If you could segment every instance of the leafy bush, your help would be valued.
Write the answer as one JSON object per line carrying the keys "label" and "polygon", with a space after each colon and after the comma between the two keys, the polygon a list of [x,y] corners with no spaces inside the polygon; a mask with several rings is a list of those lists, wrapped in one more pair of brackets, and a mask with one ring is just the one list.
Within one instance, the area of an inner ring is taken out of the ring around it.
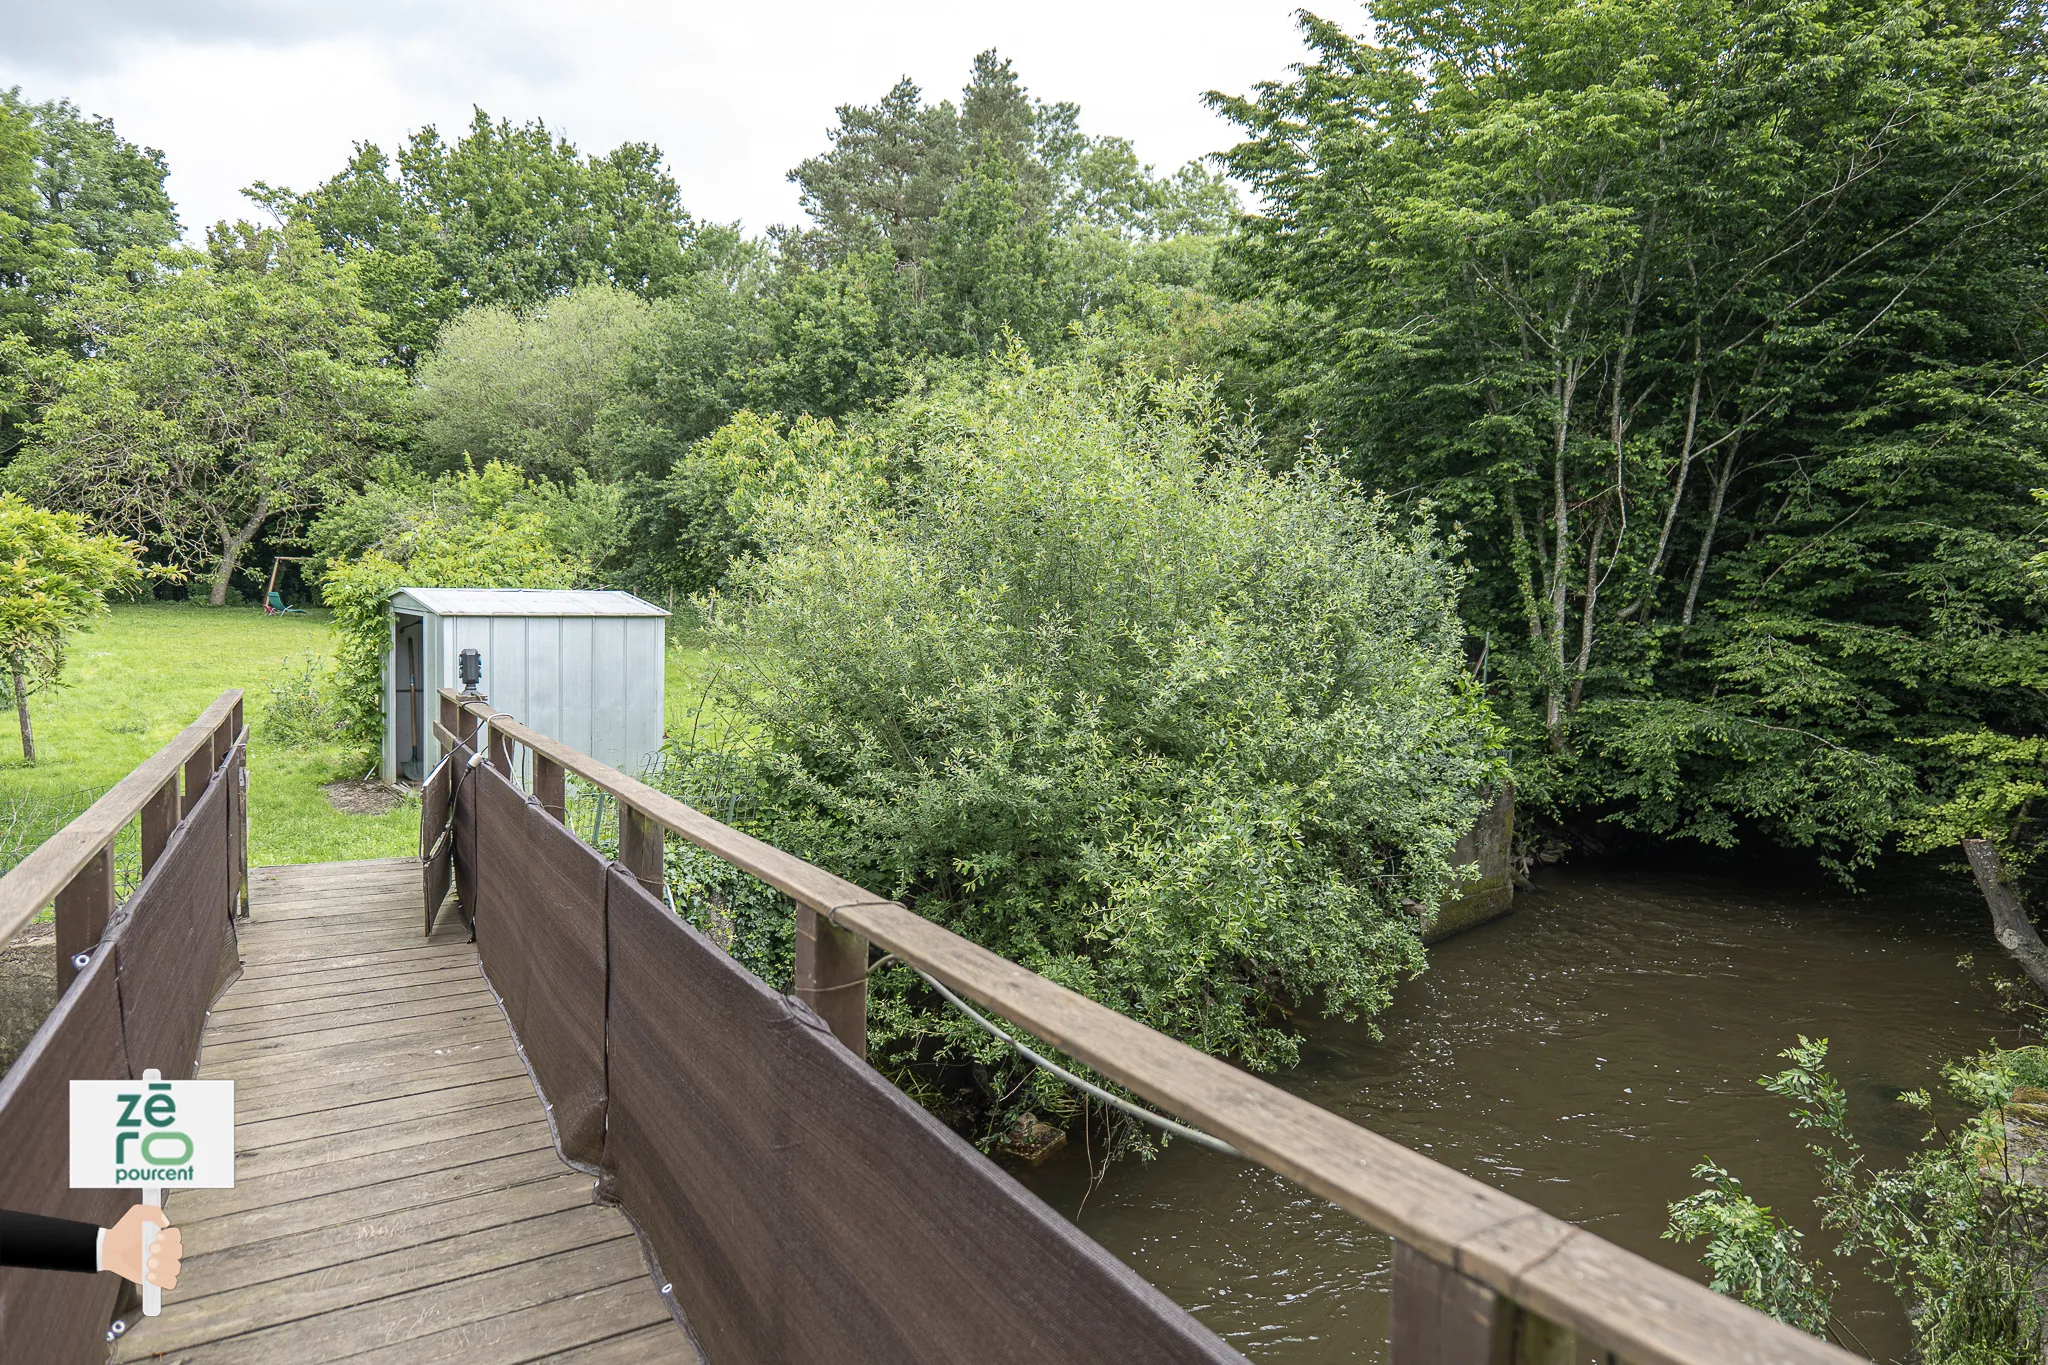
{"label": "leafy bush", "polygon": [[[338,509],[336,519],[316,529],[316,542],[330,554],[351,545],[350,533],[375,524],[363,511],[387,502],[399,504],[406,514],[387,522],[383,533],[352,557],[329,558],[322,580],[323,597],[332,609],[337,641],[333,702],[342,739],[366,757],[377,753],[382,733],[382,668],[389,637],[388,597],[398,587],[570,588],[584,581],[601,546],[582,529],[589,507],[551,486],[527,483],[514,469],[495,463],[424,485],[425,499],[406,502],[393,487],[374,486]],[[573,548],[582,535],[583,553]]]}
{"label": "leafy bush", "polygon": [[[2038,1108],[2023,1130],[2014,1090],[2048,1072],[2041,1048],[1995,1052],[1943,1070],[1952,1096],[1970,1109],[1971,1117],[1947,1130],[1935,1123],[1918,1153],[1898,1169],[1872,1169],[1848,1126],[1846,1093],[1825,1067],[1828,1044],[1804,1038],[1781,1055],[1793,1065],[1758,1084],[1793,1103],[1794,1122],[1820,1136],[1811,1146],[1827,1189],[1820,1201],[1824,1226],[1841,1233],[1837,1255],[1866,1257],[1871,1274],[1896,1292],[1912,1323],[1917,1359],[1927,1365],[2039,1365],[2044,1317],[2038,1289],[2048,1271],[2048,1188],[2044,1188]],[[1726,1171],[1710,1161],[1694,1170],[1711,1188],[1674,1205],[1667,1237],[1688,1242],[1705,1238],[1714,1288],[1816,1335],[1825,1333],[1833,1281],[1801,1256],[1801,1234],[1749,1199]],[[1901,1101],[1931,1115],[1934,1101],[1924,1089],[1900,1096]]]}
{"label": "leafy bush", "polygon": [[1706,1182],[1708,1188],[1671,1206],[1666,1239],[1690,1242],[1705,1238],[1709,1244],[1702,1258],[1712,1274],[1709,1286],[1716,1292],[1737,1298],[1779,1320],[1814,1335],[1825,1335],[1833,1285],[1802,1257],[1802,1234],[1748,1195],[1734,1175],[1710,1160],[1693,1168],[1692,1177]]}
{"label": "leafy bush", "polygon": [[267,701],[259,726],[264,739],[280,746],[295,749],[316,747],[333,742],[339,731],[334,705],[326,683],[324,663],[319,658],[288,659],[269,684]]}
{"label": "leafy bush", "polygon": [[[756,531],[765,553],[733,566],[710,629],[729,661],[722,698],[763,742],[757,825],[771,838],[1047,976],[1204,1048],[1264,1069],[1293,1062],[1299,1047],[1284,1010],[1305,1002],[1347,1017],[1384,1008],[1394,984],[1424,963],[1408,902],[1435,903],[1450,874],[1449,852],[1499,773],[1491,718],[1464,671],[1454,572],[1434,531],[1361,495],[1311,449],[1286,474],[1267,473],[1248,429],[1224,417],[1199,381],[1127,384],[1014,358],[994,382],[922,400],[918,461],[891,493],[875,481],[815,478],[764,505]],[[895,1064],[970,1061],[991,1072],[1014,1065],[997,1044],[929,1006],[906,973],[882,973],[871,1021],[871,1045]]]}
{"label": "leafy bush", "polygon": [[786,427],[776,419],[743,410],[711,435],[693,444],[675,463],[661,489],[672,518],[673,541],[670,548],[680,575],[692,591],[716,586],[734,560],[760,549],[754,534],[765,502],[809,479],[851,479],[865,483],[880,477],[880,463],[870,439],[842,430],[831,421],[802,416]]}

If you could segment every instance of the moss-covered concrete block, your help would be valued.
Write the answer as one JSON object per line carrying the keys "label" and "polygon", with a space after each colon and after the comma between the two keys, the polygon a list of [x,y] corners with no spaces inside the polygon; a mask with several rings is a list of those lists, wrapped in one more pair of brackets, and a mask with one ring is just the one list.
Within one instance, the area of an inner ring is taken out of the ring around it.
{"label": "moss-covered concrete block", "polygon": [[1509,865],[1514,806],[1512,788],[1504,788],[1489,808],[1483,811],[1472,829],[1456,845],[1450,860],[1454,866],[1477,864],[1477,877],[1464,881],[1446,894],[1437,910],[1424,920],[1422,934],[1425,943],[1432,943],[1476,925],[1507,915],[1513,909],[1513,884]]}

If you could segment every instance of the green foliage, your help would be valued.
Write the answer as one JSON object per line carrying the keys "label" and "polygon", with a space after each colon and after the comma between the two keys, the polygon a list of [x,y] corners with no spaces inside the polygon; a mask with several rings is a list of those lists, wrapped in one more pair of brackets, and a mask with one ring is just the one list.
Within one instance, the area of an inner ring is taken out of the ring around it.
{"label": "green foliage", "polygon": [[934,255],[942,216],[963,185],[977,177],[976,162],[1008,162],[1014,194],[1024,215],[1044,219],[1055,232],[1086,224],[1130,236],[1161,237],[1188,232],[1219,232],[1228,226],[1238,207],[1224,178],[1194,161],[1165,178],[1138,161],[1127,139],[1082,134],[1077,105],[1034,100],[1022,86],[1010,62],[990,50],[977,55],[959,103],[926,104],[918,87],[905,77],[874,106],[841,105],[829,149],[790,172],[817,227],[818,245],[835,259],[883,249],[905,264]]}
{"label": "green foliage", "polygon": [[1598,6],[1567,0],[1465,0],[1449,5],[1377,4],[1368,38],[1304,17],[1311,59],[1247,99],[1214,98],[1249,134],[1228,159],[1271,209],[1248,223],[1230,278],[1274,307],[1263,354],[1290,421],[1317,421],[1365,482],[1435,497],[1473,531],[1467,620],[1492,640],[1525,797],[1554,811],[1726,846],[1748,831],[1814,849],[1841,871],[1867,862],[1940,773],[1921,739],[1985,729],[2024,739],[2048,729],[2048,601],[2025,570],[2040,524],[2024,493],[2048,480],[2038,356],[2048,351],[2041,150],[2048,142],[2037,11],[1920,0],[1748,6],[1705,0]]}
{"label": "green foliage", "polygon": [[706,229],[691,246],[700,269],[657,304],[652,326],[630,359],[623,394],[600,415],[594,440],[632,480],[637,525],[620,573],[646,589],[700,588],[715,579],[721,555],[705,553],[705,529],[724,517],[722,491],[706,486],[701,504],[678,500],[699,478],[685,452],[742,412],[854,422],[867,419],[941,371],[981,365],[1013,339],[1040,355],[1057,355],[1090,320],[1110,318],[1132,347],[1145,320],[1162,313],[1186,324],[1180,338],[1151,350],[1160,374],[1189,359],[1207,361],[1232,343],[1214,337],[1238,323],[1238,313],[1214,306],[1208,283],[1214,240],[1236,212],[1234,195],[1222,178],[1194,165],[1165,180],[1137,162],[1127,142],[1080,133],[1076,107],[1031,99],[1009,64],[990,53],[979,55],[961,101],[932,104],[906,79],[872,107],[844,106],[829,149],[792,171],[815,227],[765,243],[745,241],[729,229]]}
{"label": "green foliage", "polygon": [[374,755],[382,737],[382,668],[390,634],[389,596],[399,587],[506,588],[570,588],[584,583],[604,542],[589,535],[590,523],[615,518],[617,487],[584,484],[569,492],[523,479],[517,470],[494,462],[480,471],[470,470],[435,480],[372,487],[315,524],[314,541],[323,549],[322,594],[333,613],[336,647],[332,697],[342,739],[353,751]]}
{"label": "green foliage", "polygon": [[161,249],[177,241],[181,231],[174,204],[165,188],[169,168],[161,151],[138,146],[121,137],[110,119],[85,117],[68,99],[28,104],[17,88],[0,92],[0,108],[29,122],[37,136],[33,182],[36,215],[43,223],[63,225],[71,245],[88,252],[96,272],[112,271],[121,253],[132,248]]}
{"label": "green foliage", "polygon": [[423,444],[430,461],[444,468],[458,467],[467,456],[480,461],[502,461],[533,475],[566,481],[578,470],[614,476],[618,473],[594,430],[602,409],[622,391],[629,353],[651,323],[651,309],[640,297],[607,283],[585,285],[522,310],[486,304],[465,311],[443,327],[435,351],[419,364]]}
{"label": "green foliage", "polygon": [[30,104],[16,89],[0,91],[0,463],[13,456],[36,409],[39,376],[59,354],[79,351],[85,339],[57,323],[51,312],[75,280],[114,269],[115,257],[124,249],[166,247],[178,237],[177,219],[163,184],[167,172],[161,153],[136,147],[120,137],[109,120],[84,118],[67,100]]}
{"label": "green foliage", "polygon": [[[728,664],[719,695],[762,744],[759,827],[777,841],[1017,962],[1194,1044],[1262,1069],[1292,1062],[1298,1045],[1283,1011],[1307,1003],[1347,1018],[1383,1009],[1396,982],[1423,965],[1410,901],[1432,904],[1447,883],[1450,851],[1499,773],[1491,720],[1464,673],[1454,574],[1433,531],[1356,492],[1311,448],[1284,475],[1266,473],[1246,429],[1219,412],[1205,383],[1106,383],[1087,367],[1038,369],[1019,354],[987,385],[956,384],[904,405],[877,439],[917,450],[897,485],[836,473],[864,463],[858,443],[759,511],[760,557],[737,562],[711,609],[713,636]],[[901,980],[879,986],[871,1045],[899,1069],[952,1058],[1008,1075],[1017,1061]],[[1014,1104],[1072,1104],[1022,1087]]]}
{"label": "green foliage", "polygon": [[1712,1275],[1709,1287],[1812,1335],[1826,1334],[1832,1285],[1803,1259],[1800,1233],[1743,1192],[1739,1180],[1710,1160],[1693,1168],[1692,1177],[1706,1182],[1708,1188],[1671,1206],[1666,1238],[1688,1243],[1705,1238],[1708,1244],[1702,1258]]}
{"label": "green foliage", "polygon": [[319,748],[332,744],[340,730],[326,681],[326,660],[311,656],[286,660],[268,684],[260,731],[265,742],[291,749]]}
{"label": "green foliage", "polygon": [[305,194],[258,183],[251,194],[274,210],[310,225],[329,252],[357,263],[366,296],[382,316],[382,335],[393,353],[410,366],[430,349],[442,326],[468,306],[487,303],[522,309],[583,284],[606,282],[649,298],[667,293],[694,271],[687,252],[694,227],[657,147],[629,141],[603,156],[585,156],[538,121],[519,126],[476,110],[465,134],[449,144],[431,124],[415,132],[392,159],[373,143],[360,143],[343,171]]}
{"label": "green foliage", "polygon": [[707,438],[692,445],[675,464],[661,489],[672,513],[677,585],[690,592],[716,587],[734,561],[761,549],[757,529],[767,504],[806,483],[829,487],[851,484],[857,490],[877,488],[884,472],[872,438],[839,429],[833,422],[802,416],[786,427],[771,418],[743,411]]}
{"label": "green foliage", "polygon": [[57,369],[54,391],[31,444],[5,473],[13,489],[80,511],[141,540],[179,570],[206,574],[215,606],[225,601],[229,576],[257,534],[289,535],[403,437],[408,401],[402,371],[387,365],[350,270],[331,260],[305,230],[243,228],[213,237],[206,253],[185,249],[123,254],[122,271],[84,282],[55,314],[60,324],[92,339],[89,353]]}
{"label": "green foliage", "polygon": [[[1917,1153],[1901,1168],[1870,1168],[1849,1127],[1845,1092],[1826,1068],[1828,1042],[1803,1038],[1781,1055],[1792,1065],[1758,1084],[1794,1104],[1793,1120],[1816,1135],[1811,1146],[1827,1189],[1820,1202],[1824,1225],[1841,1235],[1836,1254],[1863,1258],[1873,1276],[1896,1292],[1913,1326],[1917,1359],[1932,1365],[2032,1365],[2040,1359],[2043,1313],[2036,1286],[2048,1269],[2048,1189],[2041,1180],[2042,1132],[2025,1126],[2013,1104],[2015,1087],[2044,1073],[2041,1049],[1996,1052],[1943,1069],[1949,1090],[1972,1114],[1948,1131],[1932,1126]],[[1825,1331],[1828,1278],[1801,1258],[1799,1233],[1748,1199],[1726,1171],[1709,1162],[1694,1170],[1711,1188],[1673,1206],[1669,1238],[1689,1241],[1704,1237],[1716,1287],[1816,1335]],[[1923,1090],[1899,1099],[1931,1115],[1933,1099]]]}
{"label": "green foliage", "polygon": [[32,762],[35,756],[26,700],[29,693],[55,683],[62,673],[67,643],[73,634],[107,613],[107,596],[134,591],[145,579],[138,562],[139,545],[115,536],[93,534],[83,518],[73,513],[39,510],[13,494],[0,494],[0,662],[8,671],[16,704],[20,707],[24,758]]}

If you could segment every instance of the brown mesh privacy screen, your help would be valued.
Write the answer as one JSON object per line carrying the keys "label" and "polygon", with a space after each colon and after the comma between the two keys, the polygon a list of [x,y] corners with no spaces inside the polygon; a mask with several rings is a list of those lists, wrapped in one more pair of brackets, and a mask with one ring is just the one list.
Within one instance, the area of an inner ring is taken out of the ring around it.
{"label": "brown mesh privacy screen", "polygon": [[192,1077],[204,1015],[235,968],[236,944],[227,861],[227,815],[231,805],[227,784],[216,777],[123,910],[113,940],[128,1054],[138,1070],[157,1066],[168,1079]]}
{"label": "brown mesh privacy screen", "polygon": [[476,794],[477,784],[472,779],[478,769],[468,766],[474,750],[463,744],[453,749],[450,758],[452,782],[453,822],[452,852],[453,874],[460,912],[464,921],[474,933],[477,911],[476,856],[478,839]]}
{"label": "brown mesh privacy screen", "polygon": [[465,785],[476,790],[478,825],[476,945],[487,975],[502,999],[522,1048],[548,1102],[562,1151],[573,1160],[596,1164],[603,1154],[605,1135],[605,1003],[606,997],[605,862],[488,764],[472,769]]}
{"label": "brown mesh privacy screen", "polygon": [[[123,1043],[113,955],[102,949],[70,986],[0,1085],[0,1208],[111,1225],[136,1201],[133,1191],[69,1189],[68,1082],[72,1079],[132,1079]],[[0,1268],[0,1360],[56,1365],[97,1365],[107,1357],[105,1335],[121,1282],[115,1276]]]}
{"label": "brown mesh privacy screen", "polygon": [[618,1196],[648,1235],[709,1360],[724,1364],[797,1360],[1115,1362],[1243,1361],[1235,1352],[837,1043],[812,1012],[766,988],[614,866],[606,883],[612,971],[608,1022],[610,1099],[606,1159]]}
{"label": "brown mesh privacy screen", "polygon": [[246,727],[231,749],[223,767],[221,780],[225,786],[227,809],[225,821],[228,847],[229,903],[231,915],[239,904],[246,862],[246,795],[243,776],[246,764]]}
{"label": "brown mesh privacy screen", "polygon": [[456,758],[450,757],[439,764],[423,786],[420,843],[424,894],[425,932],[430,934],[446,899],[451,877],[453,841],[446,835],[451,805],[452,774],[456,771]]}

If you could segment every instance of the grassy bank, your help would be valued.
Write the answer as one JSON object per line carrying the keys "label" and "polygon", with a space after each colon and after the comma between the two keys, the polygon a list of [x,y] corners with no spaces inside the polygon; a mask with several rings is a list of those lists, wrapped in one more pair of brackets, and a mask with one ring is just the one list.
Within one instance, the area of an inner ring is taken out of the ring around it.
{"label": "grassy bank", "polygon": [[[268,618],[257,608],[210,608],[182,602],[121,605],[93,631],[77,636],[61,687],[31,699],[39,762],[25,766],[10,709],[0,728],[0,810],[25,798],[54,806],[118,781],[173,737],[225,689],[239,687],[246,692],[245,715],[251,727],[250,764],[251,865],[400,856],[416,851],[418,807],[410,802],[384,815],[343,814],[327,800],[323,784],[364,774],[342,748],[288,749],[266,741],[264,720],[272,684],[292,662],[330,657],[331,639],[324,613]],[[686,713],[705,666],[701,650],[683,649],[670,654],[667,681],[672,718]]]}

